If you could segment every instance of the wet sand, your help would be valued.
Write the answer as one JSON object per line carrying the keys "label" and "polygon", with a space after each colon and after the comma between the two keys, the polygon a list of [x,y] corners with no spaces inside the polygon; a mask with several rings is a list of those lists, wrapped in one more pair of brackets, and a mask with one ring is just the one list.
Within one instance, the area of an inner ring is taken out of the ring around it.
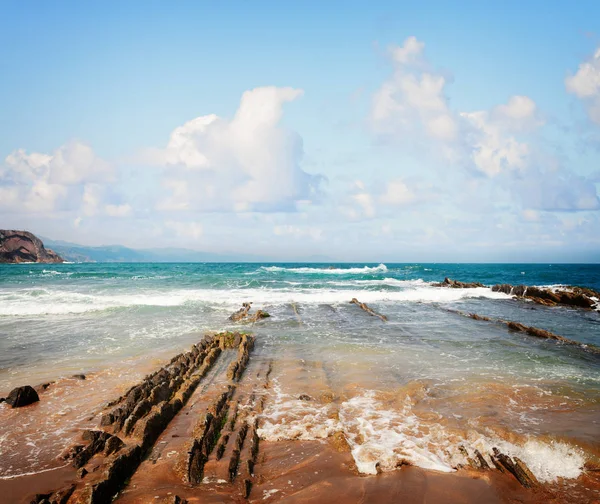
{"label": "wet sand", "polygon": [[[457,472],[447,473],[410,466],[411,452],[396,451],[387,459],[378,452],[377,442],[385,442],[376,431],[370,445],[353,415],[360,416],[361,392],[369,381],[369,368],[356,367],[351,371],[334,373],[325,361],[305,359],[300,347],[290,345],[276,357],[263,349],[259,340],[243,374],[235,380],[229,371],[241,354],[237,347],[223,347],[214,363],[200,362],[207,369],[195,387],[157,437],[146,444],[145,430],[124,434],[118,427],[102,426],[101,418],[115,406],[107,407],[107,402],[118,398],[150,372],[168,364],[170,360],[142,361],[89,375],[86,380],[62,379],[40,391],[40,402],[16,410],[0,405],[0,422],[3,427],[1,461],[5,472],[0,481],[0,503],[29,503],[34,496],[77,485],[69,502],[90,502],[90,489],[102,482],[117,457],[137,445],[145,448],[139,465],[119,483],[120,492],[116,501],[127,504],[157,502],[177,496],[190,502],[332,502],[445,502],[468,503],[520,502],[527,503],[558,502],[570,503],[593,502],[600,498],[600,478],[597,471],[600,450],[593,426],[577,435],[592,463],[580,477],[525,488],[510,474],[494,470],[479,470],[457,462]],[[457,443],[465,440],[464,422],[444,412],[445,397],[430,396],[427,382],[411,382],[401,387],[392,383],[368,400],[376,401],[380,412],[393,412],[397,416],[375,417],[374,425],[391,429],[409,406],[410,415],[420,422],[410,435],[428,437],[435,443],[434,426]],[[455,412],[457,403],[465,416],[476,418],[501,433],[501,438],[514,443],[524,442],[525,436],[510,430],[511,419],[505,414],[517,392],[521,404],[536,405],[546,411],[561,409],[567,414],[593,415],[595,410],[553,403],[553,398],[539,395],[536,390],[515,390],[510,386],[491,388],[470,384],[452,389]],[[84,466],[88,473],[82,478],[64,455],[72,445],[83,444],[81,433],[87,429],[105,431],[119,436],[127,445],[114,455],[95,454]],[[207,411],[220,418],[216,438],[202,462],[202,481],[190,481],[190,453],[194,440],[202,439]],[[369,456],[373,456],[373,467],[380,474],[364,475],[359,471],[357,460],[369,468]],[[193,365],[186,374],[188,382],[195,377]],[[548,443],[560,441],[559,437],[547,439]],[[398,435],[392,429],[387,435]],[[357,449],[363,458],[356,458]]]}

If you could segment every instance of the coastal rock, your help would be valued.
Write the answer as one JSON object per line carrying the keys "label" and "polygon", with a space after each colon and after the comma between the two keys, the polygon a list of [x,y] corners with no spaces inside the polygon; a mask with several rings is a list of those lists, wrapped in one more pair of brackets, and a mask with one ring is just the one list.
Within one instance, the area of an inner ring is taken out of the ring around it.
{"label": "coastal rock", "polygon": [[508,284],[501,284],[492,286],[492,291],[496,292],[500,292],[520,298],[528,299],[536,303],[548,306],[564,305],[588,309],[594,308],[600,300],[600,293],[591,289],[578,287],[567,287],[560,289],[549,289],[532,286],[519,285],[515,286]]}
{"label": "coastal rock", "polygon": [[13,389],[10,393],[6,399],[6,402],[14,408],[25,406],[39,401],[39,397],[36,391],[31,386],[27,385]]}
{"label": "coastal rock", "polygon": [[19,263],[28,262],[51,263],[61,263],[65,261],[53,251],[45,248],[41,240],[31,233],[26,231],[10,230],[0,230],[0,263]]}
{"label": "coastal rock", "polygon": [[351,298],[353,299],[349,302],[352,304],[355,304],[370,315],[373,316],[379,317],[382,321],[386,322],[388,320],[386,316],[377,312],[373,310],[367,305],[366,304],[361,302],[355,298]]}
{"label": "coastal rock", "polygon": [[228,319],[235,322],[241,322],[239,321],[254,323],[262,319],[270,317],[270,314],[260,309],[250,316],[251,302],[244,302],[241,309],[234,313]]}
{"label": "coastal rock", "polygon": [[433,286],[437,287],[460,288],[470,288],[485,287],[484,285],[478,282],[474,282],[468,283],[450,279],[450,278],[446,277],[443,282],[439,283],[434,283]]}

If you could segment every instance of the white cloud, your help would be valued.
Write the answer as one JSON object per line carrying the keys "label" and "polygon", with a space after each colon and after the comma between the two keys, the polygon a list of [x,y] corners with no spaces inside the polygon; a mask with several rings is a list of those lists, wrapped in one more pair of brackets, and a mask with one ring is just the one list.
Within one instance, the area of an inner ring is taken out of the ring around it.
{"label": "white cloud", "polygon": [[424,149],[438,153],[448,162],[466,164],[489,176],[494,176],[506,170],[522,170],[527,166],[530,149],[528,144],[517,138],[518,134],[532,131],[542,124],[535,102],[527,96],[512,96],[506,104],[499,105],[489,111],[457,112],[450,109],[445,91],[447,80],[442,74],[433,72],[423,55],[424,44],[411,37],[405,41],[403,46],[392,48],[393,73],[374,95],[371,112],[371,123],[376,134],[390,136],[401,143],[410,145],[425,142]]}
{"label": "white cloud", "polygon": [[[114,171],[112,165],[96,156],[90,147],[80,142],[72,141],[62,146],[51,154],[33,152],[28,154],[24,149],[16,150],[7,156],[0,168],[0,192],[3,196],[0,201],[0,205],[6,206],[13,205],[16,200],[23,203],[17,210],[38,213],[47,213],[75,204],[72,200],[80,192],[84,214],[89,215],[95,214],[98,203],[98,185],[114,180]],[[86,184],[81,192],[77,189],[81,184]]]}
{"label": "white cloud", "polygon": [[67,189],[65,186],[58,184],[52,184],[43,179],[34,182],[29,191],[25,197],[25,208],[30,211],[35,212],[50,212],[54,210],[57,204],[57,200],[65,199],[67,195]]}
{"label": "white cloud", "polygon": [[473,128],[469,148],[469,154],[476,168],[490,177],[509,170],[523,170],[527,167],[530,151],[529,145],[524,142],[520,142],[511,134],[510,129],[506,129],[485,111],[463,113],[462,117],[469,121]]}
{"label": "white cloud", "polygon": [[404,181],[400,179],[389,181],[387,184],[385,192],[381,195],[380,200],[383,204],[394,206],[400,206],[412,203],[415,199],[415,195],[409,188]]}
{"label": "white cloud", "polygon": [[567,91],[581,99],[591,120],[600,125],[600,46],[591,58],[579,65],[578,70],[574,75],[569,75],[565,80],[565,84]]}
{"label": "white cloud", "polygon": [[105,213],[112,217],[125,217],[131,215],[132,211],[132,207],[128,204],[115,205],[113,204],[109,204],[105,206]]}
{"label": "white cloud", "polygon": [[97,184],[85,184],[83,188],[83,192],[81,202],[81,210],[85,216],[94,216],[98,211],[102,199],[103,187]]}
{"label": "white cloud", "polygon": [[254,211],[280,209],[284,207],[294,208],[294,202],[300,200],[310,200],[316,189],[317,180],[302,170],[300,164],[303,152],[302,139],[295,133],[287,130],[279,124],[285,103],[295,100],[303,94],[301,90],[291,88],[264,87],[246,91],[242,96],[238,110],[231,120],[220,118],[215,115],[202,116],[188,122],[174,130],[164,151],[147,151],[141,157],[146,161],[153,152],[155,163],[166,165],[164,185],[172,194],[162,198],[158,205],[158,209],[209,211],[219,210]]}
{"label": "white cloud", "polygon": [[276,225],[273,229],[273,233],[278,236],[290,236],[296,239],[300,239],[309,238],[316,241],[321,239],[323,234],[322,229],[315,227],[303,227],[291,225]]}
{"label": "white cloud", "polygon": [[165,227],[175,232],[178,237],[198,239],[203,235],[203,227],[201,223],[197,222],[185,222],[179,221],[169,220],[165,222]]}
{"label": "white cloud", "polygon": [[377,133],[398,135],[413,134],[416,128],[426,136],[445,142],[450,142],[456,139],[458,127],[454,114],[450,111],[445,93],[446,77],[427,70],[427,65],[422,55],[424,44],[413,37],[409,37],[401,47],[392,47],[391,52],[394,69],[392,76],[384,82],[373,98],[371,114],[371,123]]}

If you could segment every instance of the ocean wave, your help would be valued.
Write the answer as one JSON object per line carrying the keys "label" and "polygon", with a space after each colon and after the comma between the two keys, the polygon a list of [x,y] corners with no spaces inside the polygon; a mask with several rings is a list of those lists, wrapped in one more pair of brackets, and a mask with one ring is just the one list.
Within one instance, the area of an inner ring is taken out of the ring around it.
{"label": "ocean wave", "polygon": [[329,289],[311,289],[285,288],[281,289],[261,288],[197,289],[183,290],[153,290],[143,293],[138,289],[117,294],[91,293],[83,293],[60,290],[25,289],[0,295],[0,316],[30,316],[76,314],[111,309],[144,306],[175,307],[190,303],[200,303],[212,306],[236,307],[247,301],[269,305],[281,305],[293,302],[309,304],[345,304],[355,297],[366,303],[420,302],[425,303],[449,303],[471,298],[510,299],[509,295],[492,291],[488,288],[462,289],[441,289],[418,284],[414,287],[401,290]]}
{"label": "ocean wave", "polygon": [[306,274],[331,274],[338,275],[361,274],[386,273],[389,270],[385,264],[380,264],[375,267],[366,266],[358,268],[357,267],[351,268],[317,268],[309,267],[287,268],[276,266],[263,266],[259,269],[269,272],[282,272]]}
{"label": "ocean wave", "polygon": [[362,280],[359,279],[351,280],[330,281],[323,282],[328,285],[343,286],[386,286],[404,288],[416,288],[430,285],[430,283],[426,282],[422,279],[410,280],[401,280],[393,278],[386,278],[382,279]]}

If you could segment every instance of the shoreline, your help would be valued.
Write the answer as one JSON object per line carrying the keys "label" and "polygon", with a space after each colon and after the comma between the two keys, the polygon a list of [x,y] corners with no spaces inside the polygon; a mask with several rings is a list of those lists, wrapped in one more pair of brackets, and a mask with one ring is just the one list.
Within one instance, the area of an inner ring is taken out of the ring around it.
{"label": "shoreline", "polygon": [[[506,502],[513,498],[532,503],[545,502],[561,494],[561,502],[581,502],[580,495],[589,495],[591,499],[600,489],[600,479],[592,477],[595,473],[585,473],[575,480],[565,480],[565,484],[541,484],[533,490],[523,488],[512,475],[493,471],[463,467],[450,475],[403,464],[400,468],[375,475],[359,474],[346,439],[328,435],[320,439],[271,441],[263,438],[260,442],[260,455],[255,462],[256,471],[247,477],[251,479],[250,501],[276,502],[285,498],[285,502],[323,502],[332,491],[344,496],[347,502],[359,501],[359,495],[368,495],[372,502],[385,502],[403,495],[411,503],[441,495],[451,487],[456,502]],[[135,471],[129,484],[120,493],[117,502],[132,503],[144,502],[163,492],[165,499],[171,492],[194,503],[199,489],[190,490],[189,484],[182,485],[176,469],[181,462],[171,463],[171,453],[183,451],[179,443],[177,450],[155,449],[162,444],[168,445],[181,436],[168,431],[178,422],[185,422],[191,410],[210,409],[210,398],[227,383],[222,374],[233,358],[232,353],[204,386],[199,383],[202,393],[193,392],[188,404],[167,423],[164,431],[148,451],[139,470]],[[126,383],[112,378],[110,370],[90,375],[86,381],[63,379],[41,393],[42,402],[17,410],[10,410],[15,421],[24,413],[38,409],[53,394],[56,401],[74,397],[73,391],[88,389],[85,412],[75,418],[63,410],[55,425],[74,422],[70,429],[58,436],[65,450],[76,441],[83,429],[102,429],[101,417],[107,401],[122,393],[143,371],[139,368]],[[65,486],[76,482],[75,499],[67,502],[85,502],[86,480],[104,473],[103,464],[112,457],[101,456],[99,460],[92,456],[87,475],[83,479],[77,476],[76,470],[62,462],[62,467],[47,468],[38,473],[0,479],[0,494],[12,496],[10,502],[29,502],[34,493],[56,492],[58,479]],[[316,367],[306,368],[300,361],[296,372],[290,365],[291,354],[267,365],[288,370],[288,382],[298,384],[299,390],[310,390],[313,396],[307,403],[318,397],[330,397],[335,402],[335,394],[327,384],[327,377]],[[257,384],[255,376],[266,373],[267,363],[261,356],[250,360],[249,368],[238,386],[239,394],[261,395],[261,405],[250,407],[250,419],[256,417],[263,427],[266,417],[263,408],[268,408],[272,397],[273,381]],[[202,502],[231,500],[236,503],[245,490],[237,484],[202,483]],[[290,457],[295,457],[291,470],[298,479],[296,485],[289,476]],[[159,486],[148,474],[166,478]],[[579,496],[573,500],[564,493],[567,488]],[[144,372],[153,366],[146,362]],[[238,405],[242,400],[232,395]],[[175,471],[172,476],[164,477],[170,471]],[[101,382],[100,391],[93,388]]]}

